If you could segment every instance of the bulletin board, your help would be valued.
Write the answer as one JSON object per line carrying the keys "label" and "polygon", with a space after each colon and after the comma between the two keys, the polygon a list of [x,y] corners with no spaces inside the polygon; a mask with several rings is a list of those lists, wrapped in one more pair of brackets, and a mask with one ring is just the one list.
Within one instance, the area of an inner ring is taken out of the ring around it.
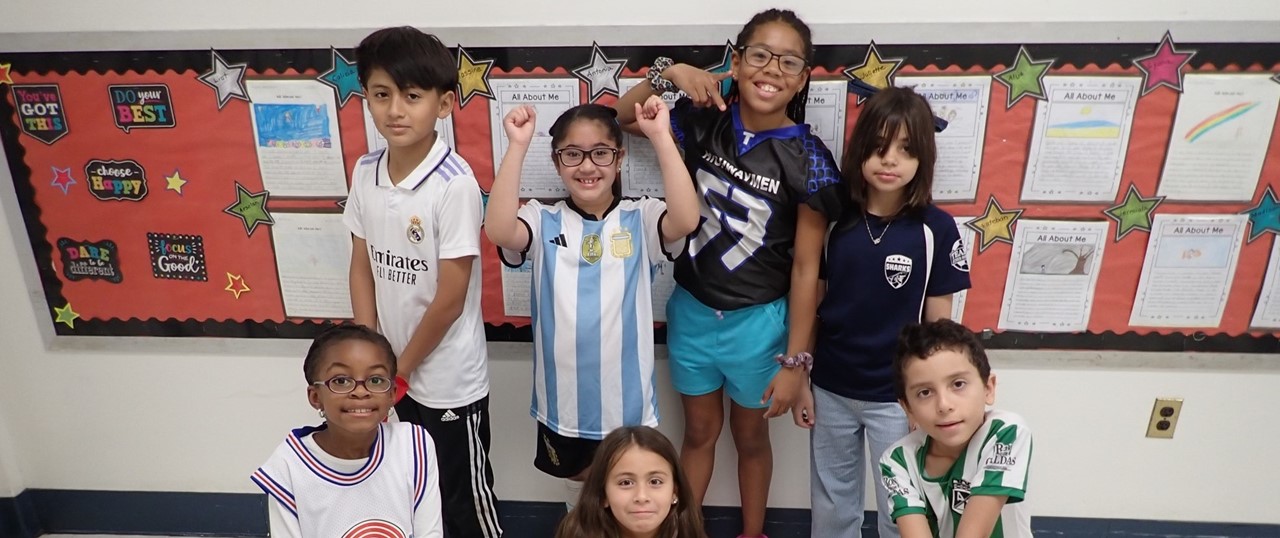
{"label": "bulletin board", "polygon": [[[1180,43],[1167,33],[1146,43],[939,45],[846,44],[818,46],[807,120],[838,155],[858,115],[861,97],[846,90],[852,78],[874,86],[913,85],[951,125],[942,133],[934,202],[957,218],[965,243],[952,252],[952,262],[969,266],[974,288],[957,297],[954,317],[985,336],[990,347],[1280,353],[1280,128],[1280,43]],[[340,223],[350,169],[379,139],[367,119],[350,49],[0,53],[0,133],[52,322],[58,335],[306,338],[351,315],[344,281],[351,240]],[[715,70],[727,70],[731,46],[452,48],[460,75],[457,104],[440,131],[488,190],[505,144],[499,119],[514,104],[533,103],[544,114],[584,102],[612,103],[660,55]],[[532,341],[518,270],[505,269],[482,236],[483,309],[489,340]],[[644,161],[644,144],[633,142],[623,188],[630,195],[660,195],[660,181]],[[533,156],[526,165],[525,197],[556,197],[558,180]]]}

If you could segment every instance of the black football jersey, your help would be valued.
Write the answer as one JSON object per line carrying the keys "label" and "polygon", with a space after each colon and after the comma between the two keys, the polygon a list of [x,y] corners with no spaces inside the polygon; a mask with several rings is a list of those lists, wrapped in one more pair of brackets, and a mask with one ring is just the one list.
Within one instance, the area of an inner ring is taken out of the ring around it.
{"label": "black football jersey", "polygon": [[702,303],[715,309],[730,310],[771,302],[789,293],[798,205],[803,203],[833,220],[838,217],[847,198],[834,158],[824,144],[804,124],[758,132],[743,129],[736,102],[724,113],[715,108],[697,108],[685,97],[672,110],[672,127],[700,196],[701,224],[691,237],[687,251],[676,260],[674,279]]}

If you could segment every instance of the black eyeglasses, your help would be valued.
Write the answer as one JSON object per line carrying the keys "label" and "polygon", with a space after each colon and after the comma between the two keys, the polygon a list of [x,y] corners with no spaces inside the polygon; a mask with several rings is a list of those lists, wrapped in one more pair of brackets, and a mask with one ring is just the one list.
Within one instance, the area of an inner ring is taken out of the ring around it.
{"label": "black eyeglasses", "polygon": [[343,375],[339,375],[322,382],[313,382],[312,385],[321,385],[325,386],[332,392],[336,394],[347,394],[353,392],[357,386],[363,386],[369,393],[387,393],[394,387],[394,383],[387,377],[379,375],[374,375],[362,380]]}
{"label": "black eyeglasses", "polygon": [[774,58],[778,59],[779,68],[785,75],[800,75],[809,64],[806,60],[798,56],[786,54],[776,54],[764,47],[752,45],[748,45],[738,49],[744,63],[754,68],[765,68]]}
{"label": "black eyeglasses", "polygon": [[602,167],[612,165],[616,160],[619,151],[617,148],[605,147],[599,147],[588,150],[572,147],[567,147],[553,151],[561,166],[572,167],[581,165],[588,156],[595,165]]}

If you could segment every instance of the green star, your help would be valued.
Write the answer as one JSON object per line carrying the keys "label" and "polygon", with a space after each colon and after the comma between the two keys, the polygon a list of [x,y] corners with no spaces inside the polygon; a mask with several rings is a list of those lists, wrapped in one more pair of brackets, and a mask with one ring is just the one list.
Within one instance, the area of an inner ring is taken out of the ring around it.
{"label": "green star", "polygon": [[1159,196],[1148,198],[1142,197],[1135,185],[1131,184],[1123,202],[1102,212],[1117,222],[1115,242],[1118,242],[1132,231],[1137,230],[1150,233],[1152,222],[1152,215],[1157,206],[1163,201],[1165,197]]}
{"label": "green star", "polygon": [[236,186],[237,194],[237,201],[224,209],[224,213],[238,217],[242,220],[247,235],[251,236],[259,223],[273,225],[274,221],[266,208],[269,192],[264,190],[258,193],[251,193],[237,182]]}
{"label": "green star", "polygon": [[68,302],[65,306],[60,308],[54,306],[54,310],[56,314],[55,323],[64,323],[70,328],[74,329],[74,320],[81,316],[72,309],[72,305]]}
{"label": "green star", "polygon": [[1031,58],[1023,45],[1020,47],[1013,66],[995,75],[996,81],[1004,85],[1008,90],[1006,109],[1010,108],[1025,96],[1030,96],[1036,99],[1046,100],[1043,81],[1046,74],[1056,60],[1052,59],[1038,61]]}

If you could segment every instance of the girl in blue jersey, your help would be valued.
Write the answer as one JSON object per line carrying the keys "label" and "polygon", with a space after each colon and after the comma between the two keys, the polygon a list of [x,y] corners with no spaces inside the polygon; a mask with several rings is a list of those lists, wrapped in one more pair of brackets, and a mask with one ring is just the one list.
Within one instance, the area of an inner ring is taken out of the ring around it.
{"label": "girl in blue jersey", "polygon": [[507,265],[518,268],[527,258],[532,263],[532,317],[535,359],[532,416],[539,422],[535,467],[553,476],[569,479],[570,503],[574,500],[582,478],[601,439],[619,426],[658,425],[657,396],[654,388],[653,323],[650,286],[655,265],[669,260],[684,248],[685,239],[699,221],[694,189],[669,131],[668,107],[656,95],[632,111],[655,147],[668,199],[622,199],[618,175],[624,156],[622,132],[612,108],[589,103],[567,110],[550,128],[553,161],[569,197],[547,205],[535,199],[518,208],[520,173],[538,121],[533,107],[520,106],[507,113],[503,125],[510,144],[494,181],[484,229]]}
{"label": "girl in blue jersey", "polygon": [[[853,199],[849,211],[834,224],[826,245],[824,271],[826,290],[820,309],[811,389],[816,412],[811,434],[811,496],[813,537],[860,537],[863,512],[865,449],[869,446],[873,463],[894,443],[908,433],[908,421],[894,394],[892,364],[898,335],[905,325],[951,317],[952,294],[970,287],[966,253],[953,217],[930,203],[936,151],[933,118],[928,102],[909,88],[890,88],[879,91],[865,103],[848,142],[842,169]],[[875,480],[880,537],[891,538],[900,535],[890,516],[892,511],[877,465]]]}
{"label": "girl in blue jersey", "polygon": [[[846,199],[832,155],[803,122],[813,51],[810,29],[792,11],[772,9],[756,14],[736,37],[730,73],[716,75],[660,57],[648,73],[650,84],[640,84],[618,100],[619,120],[626,124],[634,120],[631,107],[651,96],[679,89],[687,95],[673,110],[671,126],[699,192],[702,222],[674,269],[678,286],[668,304],[668,337],[673,383],[683,397],[685,424],[681,459],[699,505],[708,487],[724,413],[723,396],[732,399],[729,421],[737,452],[744,536],[761,536],[773,462],[766,419],[792,411],[798,423],[808,411],[806,404],[792,407],[806,382],[818,297],[818,275],[823,238],[828,222],[838,216]],[[733,77],[727,98],[721,98],[721,80]]]}

